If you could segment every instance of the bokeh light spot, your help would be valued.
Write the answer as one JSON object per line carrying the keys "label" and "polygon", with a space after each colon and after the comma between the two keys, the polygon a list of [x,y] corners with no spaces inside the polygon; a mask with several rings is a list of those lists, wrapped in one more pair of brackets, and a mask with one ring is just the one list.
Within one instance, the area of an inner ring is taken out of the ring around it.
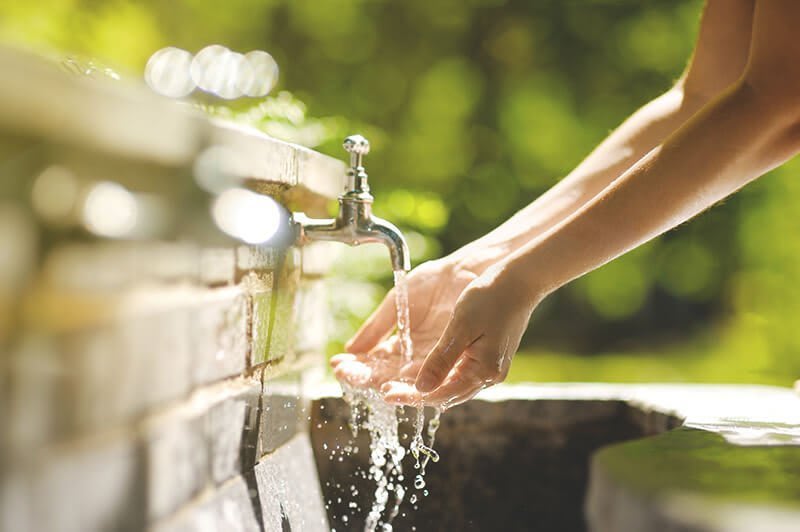
{"label": "bokeh light spot", "polygon": [[84,202],[82,214],[84,225],[89,231],[100,236],[115,238],[129,236],[135,228],[138,220],[138,209],[136,198],[126,189],[117,183],[107,182],[101,182],[92,187]]}
{"label": "bokeh light spot", "polygon": [[244,58],[249,68],[243,70],[237,80],[237,87],[244,95],[252,97],[261,97],[267,95],[277,82],[279,75],[279,69],[277,64],[273,57],[268,53],[264,51],[257,50],[246,53]]}
{"label": "bokeh light spot", "polygon": [[643,304],[647,295],[649,286],[640,264],[629,257],[623,257],[612,262],[586,276],[583,280],[587,299],[597,314],[608,320],[615,320],[627,318],[639,310]]}
{"label": "bokeh light spot", "polygon": [[181,98],[189,95],[197,87],[190,74],[190,68],[192,61],[192,54],[188,51],[173,47],[167,47],[156,52],[149,59],[145,68],[145,81],[156,92],[172,98]]}
{"label": "bokeh light spot", "polygon": [[276,201],[270,197],[239,188],[232,188],[222,193],[214,202],[212,208],[212,215],[218,227],[224,232],[249,244],[260,244],[266,242],[276,235],[280,227],[282,217],[280,208]]}

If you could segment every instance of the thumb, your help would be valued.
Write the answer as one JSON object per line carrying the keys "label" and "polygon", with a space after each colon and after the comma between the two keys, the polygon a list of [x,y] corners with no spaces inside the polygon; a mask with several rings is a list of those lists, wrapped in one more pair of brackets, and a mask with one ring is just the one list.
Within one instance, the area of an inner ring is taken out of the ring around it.
{"label": "thumb", "polygon": [[396,319],[395,296],[394,290],[391,290],[386,296],[382,302],[376,310],[367,320],[356,333],[345,345],[345,350],[350,353],[366,353],[370,351],[391,331],[395,324]]}
{"label": "thumb", "polygon": [[454,314],[434,347],[425,359],[417,377],[415,386],[419,391],[424,393],[435,389],[442,383],[464,350],[471,344],[473,339],[462,325],[456,314]]}

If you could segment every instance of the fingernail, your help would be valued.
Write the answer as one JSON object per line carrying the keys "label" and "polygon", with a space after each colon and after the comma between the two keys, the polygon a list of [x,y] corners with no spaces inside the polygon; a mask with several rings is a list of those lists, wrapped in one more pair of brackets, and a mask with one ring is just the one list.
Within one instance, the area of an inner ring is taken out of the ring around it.
{"label": "fingernail", "polygon": [[415,385],[418,391],[423,392],[428,392],[433,389],[435,385],[435,381],[434,377],[428,374],[418,376]]}

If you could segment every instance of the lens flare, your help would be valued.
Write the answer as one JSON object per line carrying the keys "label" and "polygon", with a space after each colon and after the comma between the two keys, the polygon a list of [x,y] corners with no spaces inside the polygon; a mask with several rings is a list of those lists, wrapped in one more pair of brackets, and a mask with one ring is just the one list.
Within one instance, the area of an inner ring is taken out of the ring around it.
{"label": "lens flare", "polygon": [[282,217],[281,209],[275,200],[270,197],[239,188],[232,188],[220,194],[213,203],[212,210],[212,215],[218,227],[226,233],[249,244],[262,244],[274,237],[280,228]]}

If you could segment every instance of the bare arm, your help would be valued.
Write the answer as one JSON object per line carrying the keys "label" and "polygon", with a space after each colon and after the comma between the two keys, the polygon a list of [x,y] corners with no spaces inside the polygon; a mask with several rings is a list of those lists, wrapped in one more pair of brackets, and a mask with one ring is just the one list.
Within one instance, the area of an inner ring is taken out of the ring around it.
{"label": "bare arm", "polygon": [[524,209],[486,236],[466,246],[457,252],[474,270],[481,271],[509,253],[555,226],[593,198],[632,165],[688,120],[702,107],[740,77],[746,64],[750,43],[754,0],[709,0],[704,10],[694,54],[686,71],[675,86],[637,111],[613,132],[578,166],[565,178]]}
{"label": "bare arm", "polygon": [[[450,404],[468,399],[482,387],[503,379],[531,313],[543,296],[697,214],[800,151],[800,44],[794,35],[800,20],[800,3],[793,0],[758,0],[755,8],[751,52],[743,77],[589,202],[554,227],[485,272],[462,293],[450,322],[421,368],[415,385],[428,402]],[[413,390],[401,388],[389,391],[388,398],[403,402],[413,400]]]}
{"label": "bare arm", "polygon": [[654,149],[598,195],[555,227],[511,256],[507,260],[508,269],[528,272],[538,290],[550,291],[616,257],[692,217],[794,155],[800,146],[800,44],[796,44],[791,24],[800,22],[800,3],[789,0],[763,0],[758,3],[752,58],[742,78],[704,108],[673,134],[659,147]]}

